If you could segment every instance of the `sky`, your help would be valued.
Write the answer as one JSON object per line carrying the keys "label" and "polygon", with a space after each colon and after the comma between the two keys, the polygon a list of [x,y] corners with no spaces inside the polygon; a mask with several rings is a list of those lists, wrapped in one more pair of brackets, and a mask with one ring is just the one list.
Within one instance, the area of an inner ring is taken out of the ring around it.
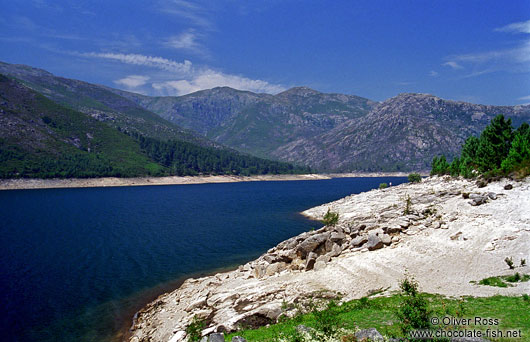
{"label": "sky", "polygon": [[141,1],[137,0],[76,1],[56,0],[0,0],[0,61],[42,68],[57,75],[149,95],[181,95],[218,86],[275,94],[295,86],[305,86],[321,91],[356,95],[379,101],[407,92],[428,93],[447,99],[486,104],[513,105],[530,103],[530,1],[448,0],[443,1],[395,0],[318,1],[314,0],[217,0],[204,1],[178,0]]}

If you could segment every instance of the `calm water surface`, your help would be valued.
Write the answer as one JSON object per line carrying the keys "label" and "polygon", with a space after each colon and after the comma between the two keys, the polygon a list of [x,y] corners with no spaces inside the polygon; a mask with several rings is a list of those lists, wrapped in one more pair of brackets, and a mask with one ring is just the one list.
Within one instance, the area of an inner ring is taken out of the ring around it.
{"label": "calm water surface", "polygon": [[225,267],[232,267],[253,259],[282,240],[321,225],[297,214],[305,209],[355,193],[375,188],[382,182],[403,183],[406,178],[340,178],[329,180],[307,181],[255,182],[166,186],[0,191],[0,301],[3,312],[0,318],[0,339],[7,341],[110,341],[124,325],[129,325],[134,312],[154,296],[177,286],[178,280],[188,276]]}

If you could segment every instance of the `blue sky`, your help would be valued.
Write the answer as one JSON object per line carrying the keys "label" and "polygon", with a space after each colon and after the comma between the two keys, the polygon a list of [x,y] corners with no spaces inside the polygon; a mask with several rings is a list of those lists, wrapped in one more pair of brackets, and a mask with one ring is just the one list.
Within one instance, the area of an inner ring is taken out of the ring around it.
{"label": "blue sky", "polygon": [[430,93],[444,98],[478,103],[511,105],[530,103],[530,1],[426,1],[395,1],[231,0],[202,1],[180,0],[138,1],[73,1],[2,1],[0,16],[0,60],[9,63],[26,64],[45,69],[57,75],[151,95],[180,95],[195,91],[224,85],[257,92],[276,93],[294,86],[307,86],[323,92],[337,92],[357,95],[380,101],[404,92]]}

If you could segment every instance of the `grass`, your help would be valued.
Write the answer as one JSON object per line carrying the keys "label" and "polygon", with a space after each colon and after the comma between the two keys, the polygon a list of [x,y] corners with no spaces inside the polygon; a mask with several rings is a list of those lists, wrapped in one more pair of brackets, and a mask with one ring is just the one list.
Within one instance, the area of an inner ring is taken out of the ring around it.
{"label": "grass", "polygon": [[[516,297],[498,296],[483,298],[466,297],[462,299],[455,299],[447,298],[437,295],[425,294],[429,307],[434,316],[441,317],[446,316],[471,318],[478,317],[497,318],[500,325],[488,327],[503,330],[514,329],[521,329],[523,338],[517,341],[530,341],[530,301],[528,295]],[[396,314],[402,299],[401,295],[393,295],[388,297],[364,298],[347,302],[339,306],[326,309],[331,310],[339,327],[347,329],[358,329],[375,328],[385,336],[400,336],[399,320]],[[293,335],[296,327],[301,324],[311,327],[318,327],[318,321],[313,313],[305,313],[286,320],[280,323],[252,330],[243,330],[228,335],[224,338],[229,342],[233,336],[241,336],[250,341],[256,342],[261,341],[276,341],[280,335]],[[486,330],[488,326],[471,326],[472,329]],[[501,342],[509,340],[497,339]]]}
{"label": "grass", "polygon": [[496,276],[483,279],[479,281],[478,285],[483,285],[501,287],[506,288],[504,287],[514,286],[511,283],[526,282],[530,280],[530,274],[519,274],[518,272],[512,275],[500,276]]}

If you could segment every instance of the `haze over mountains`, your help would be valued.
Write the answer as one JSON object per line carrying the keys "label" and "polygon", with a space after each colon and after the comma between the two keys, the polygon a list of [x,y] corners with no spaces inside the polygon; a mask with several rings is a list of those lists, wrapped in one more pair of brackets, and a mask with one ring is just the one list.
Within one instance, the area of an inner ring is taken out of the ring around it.
{"label": "haze over mountains", "polygon": [[502,114],[511,118],[516,126],[525,121],[530,123],[530,106],[491,106],[452,101],[425,94],[402,94],[379,103],[358,96],[339,94],[326,94],[304,87],[296,87],[276,95],[260,94],[223,87],[205,90],[179,97],[151,97],[55,76],[45,71],[25,66],[0,63],[0,73],[19,79],[26,85],[53,100],[113,126],[161,139],[179,139],[205,146],[226,146],[242,152],[265,158],[286,161],[301,165],[307,165],[318,171],[344,172],[351,171],[416,171],[429,169],[432,156],[444,154],[450,159],[459,152],[461,145],[469,135],[478,134],[495,115]]}

